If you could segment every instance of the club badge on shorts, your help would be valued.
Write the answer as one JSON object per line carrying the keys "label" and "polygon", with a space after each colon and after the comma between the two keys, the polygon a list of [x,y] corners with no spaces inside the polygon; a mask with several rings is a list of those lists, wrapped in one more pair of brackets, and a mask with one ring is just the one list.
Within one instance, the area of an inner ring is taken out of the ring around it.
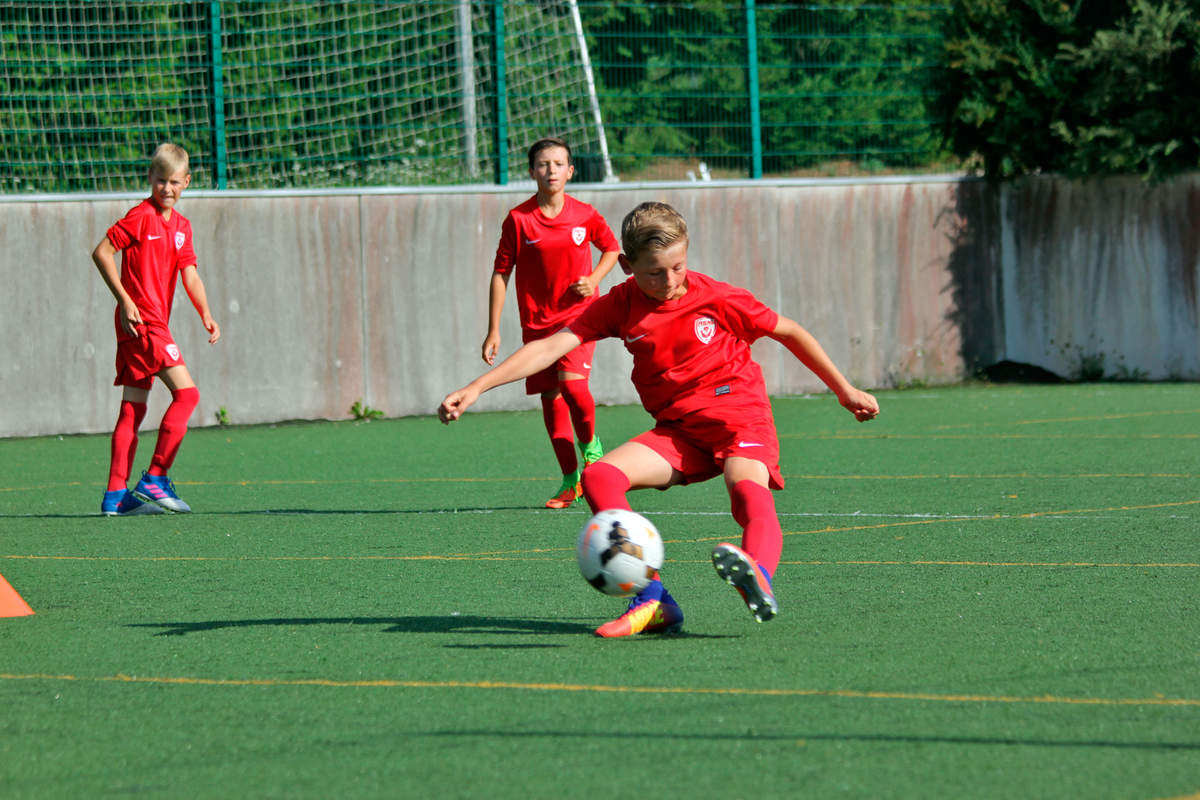
{"label": "club badge on shorts", "polygon": [[180,357],[180,352],[178,347],[175,343],[166,344],[165,350],[172,361],[178,361]]}
{"label": "club badge on shorts", "polygon": [[713,338],[716,332],[716,323],[712,318],[705,316],[700,316],[694,322],[694,331],[699,341],[704,344],[708,344]]}
{"label": "club badge on shorts", "polygon": [[571,232],[572,241],[576,246],[580,245],[586,240],[586,228],[579,226],[581,227],[574,227]]}

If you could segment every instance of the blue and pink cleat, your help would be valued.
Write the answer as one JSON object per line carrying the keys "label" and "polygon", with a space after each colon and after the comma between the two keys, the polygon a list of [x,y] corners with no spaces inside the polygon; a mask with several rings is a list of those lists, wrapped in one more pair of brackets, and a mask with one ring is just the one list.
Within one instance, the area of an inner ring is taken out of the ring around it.
{"label": "blue and pink cleat", "polygon": [[125,516],[158,514],[165,513],[163,509],[153,503],[144,502],[127,489],[120,489],[111,491],[106,491],[102,500],[101,513],[105,516]]}
{"label": "blue and pink cleat", "polygon": [[154,504],[162,509],[177,513],[190,513],[191,507],[177,496],[173,482],[166,475],[158,476],[150,475],[144,472],[142,477],[132,492],[137,498],[145,502]]}

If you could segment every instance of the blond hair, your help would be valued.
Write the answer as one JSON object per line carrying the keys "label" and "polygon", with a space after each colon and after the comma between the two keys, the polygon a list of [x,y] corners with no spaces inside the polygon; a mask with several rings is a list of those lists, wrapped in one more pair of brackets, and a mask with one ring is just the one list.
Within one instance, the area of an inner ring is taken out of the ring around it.
{"label": "blond hair", "polygon": [[150,170],[151,174],[158,173],[165,175],[172,175],[182,169],[186,172],[190,172],[188,152],[180,146],[172,143],[162,143],[156,149],[151,159]]}
{"label": "blond hair", "polygon": [[681,215],[670,205],[660,202],[645,202],[636,207],[625,216],[621,228],[621,243],[625,256],[632,261],[636,261],[641,254],[648,250],[660,251],[670,247],[680,240],[686,241],[688,234],[686,223]]}

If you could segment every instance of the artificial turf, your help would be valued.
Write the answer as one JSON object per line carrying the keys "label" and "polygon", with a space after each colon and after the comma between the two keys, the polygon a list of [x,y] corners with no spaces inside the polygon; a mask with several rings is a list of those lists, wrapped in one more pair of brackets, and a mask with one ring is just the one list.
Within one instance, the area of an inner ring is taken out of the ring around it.
{"label": "artificial turf", "polygon": [[[107,436],[0,439],[0,572],[37,613],[0,621],[0,797],[612,797],[1021,797],[1166,798],[1200,793],[1200,635],[1196,588],[1200,565],[1200,387],[1191,384],[1054,386],[979,385],[881,392],[881,418],[860,426],[827,395],[775,400],[787,489],[775,496],[786,538],[776,585],[781,615],[759,626],[707,562],[713,544],[738,537],[721,481],[630,496],[667,539],[664,579],[687,615],[683,634],[600,641],[590,632],[623,608],[585,585],[574,566],[573,544],[587,511],[540,508],[559,483],[538,413],[471,413],[447,429],[431,418],[194,429],[187,438],[172,475],[195,514],[113,519],[96,515],[107,469]],[[599,433],[611,446],[648,427],[640,408],[600,408]],[[139,466],[153,446],[144,430]]]}

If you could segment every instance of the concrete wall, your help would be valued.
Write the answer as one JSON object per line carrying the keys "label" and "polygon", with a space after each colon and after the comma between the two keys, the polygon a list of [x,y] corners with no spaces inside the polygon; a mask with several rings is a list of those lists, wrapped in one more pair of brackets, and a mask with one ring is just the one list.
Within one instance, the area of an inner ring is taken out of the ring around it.
{"label": "concrete wall", "polygon": [[[867,388],[914,381],[951,382],[1000,359],[1027,361],[1069,375],[1083,353],[1152,377],[1200,377],[1196,315],[1200,241],[1200,184],[1190,179],[1150,190],[1135,181],[1077,185],[1046,179],[995,190],[978,181],[912,180],[578,186],[572,193],[599,208],[616,231],[624,214],[638,202],[655,199],[673,203],[690,222],[690,267],[750,288],[769,304],[808,327],[852,380]],[[219,407],[237,424],[300,418],[345,418],[356,399],[393,416],[432,413],[443,395],[480,373],[491,262],[503,214],[530,194],[530,188],[463,187],[452,190],[285,193],[188,192],[179,207],[192,221],[202,277],[224,338],[211,348],[183,289],[179,289],[171,327],[202,393],[192,425],[212,425]],[[114,345],[111,296],[87,256],[110,224],[144,195],[0,197],[0,273],[8,290],[0,296],[0,437],[110,430],[120,391],[112,386]],[[599,344],[591,389],[601,403],[635,403],[625,350],[610,340]],[[766,339],[754,347],[774,394],[800,393],[822,388],[782,347]],[[517,384],[488,393],[478,409],[532,408],[537,406]],[[521,342],[511,290],[502,329],[504,356]],[[168,393],[153,391],[147,426],[159,417]]]}
{"label": "concrete wall", "polygon": [[1106,376],[1193,380],[1200,376],[1200,337],[1197,324],[1200,265],[1200,180],[1179,181],[1152,189],[1135,178],[1083,184],[1054,181],[1027,181],[1005,188],[1000,197],[1003,355],[1009,360],[1035,364],[1063,376],[1074,377],[1085,371],[1103,371]]}

